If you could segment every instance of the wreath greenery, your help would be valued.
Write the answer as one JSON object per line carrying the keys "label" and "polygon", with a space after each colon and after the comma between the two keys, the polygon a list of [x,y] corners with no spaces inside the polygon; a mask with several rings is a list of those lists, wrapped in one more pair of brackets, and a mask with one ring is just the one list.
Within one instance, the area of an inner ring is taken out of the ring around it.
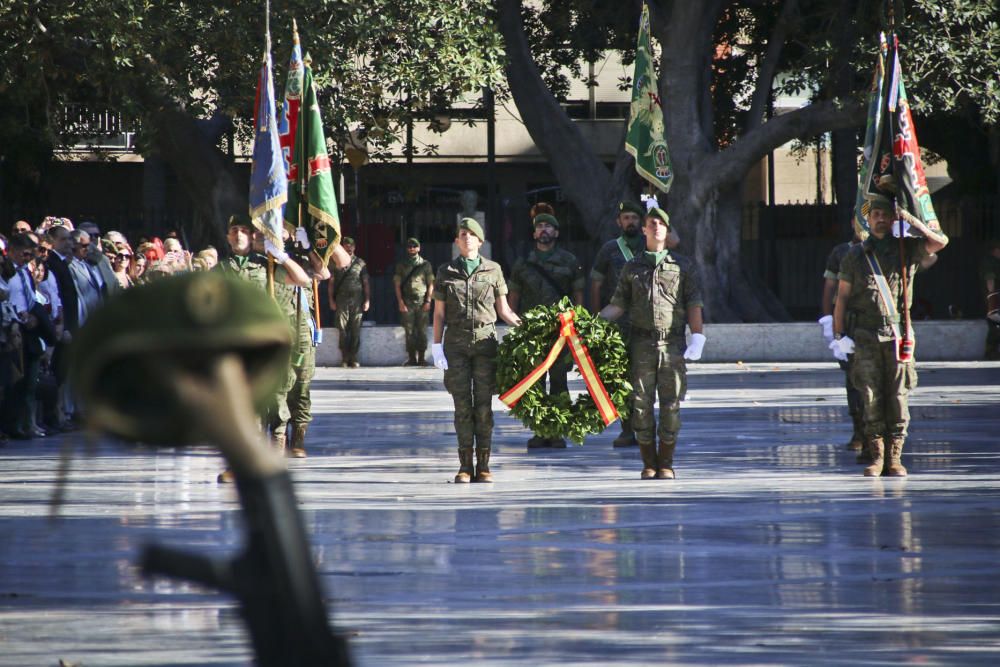
{"label": "wreath greenery", "polygon": [[[628,377],[627,351],[618,328],[605,320],[592,314],[583,306],[574,306],[564,297],[557,305],[535,307],[523,315],[521,325],[508,331],[499,346],[497,365],[497,382],[500,395],[509,390],[545,359],[559,335],[559,313],[572,308],[575,312],[574,326],[581,340],[588,350],[600,377],[614,406],[623,418],[628,414],[628,398],[632,390]],[[566,437],[581,445],[586,435],[600,433],[606,427],[589,392],[583,391],[574,402],[567,393],[549,395],[544,391],[544,381],[539,381],[528,390],[509,412],[539,436],[545,438]],[[562,353],[572,359],[568,344]]]}

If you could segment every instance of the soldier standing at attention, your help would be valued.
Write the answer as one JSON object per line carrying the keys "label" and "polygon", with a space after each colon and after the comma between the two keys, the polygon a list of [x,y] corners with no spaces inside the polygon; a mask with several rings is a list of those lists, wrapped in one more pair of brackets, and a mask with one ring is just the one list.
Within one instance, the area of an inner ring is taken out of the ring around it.
{"label": "soldier standing at attention", "polygon": [[[455,408],[454,422],[457,434],[460,469],[455,478],[455,483],[492,482],[489,466],[493,423],[492,400],[496,385],[496,359],[498,343],[494,324],[498,316],[512,326],[520,325],[520,319],[510,308],[506,299],[507,287],[499,264],[478,255],[485,234],[478,222],[470,217],[459,221],[455,242],[461,255],[439,269],[436,280],[432,351],[435,366],[443,370],[445,387],[452,396]],[[472,457],[475,444],[475,465]]]}
{"label": "soldier standing at attention", "polygon": [[420,241],[412,237],[407,240],[407,257],[396,264],[393,282],[402,325],[404,329],[407,357],[404,366],[425,366],[424,358],[427,345],[426,329],[434,290],[434,271],[430,263],[420,255]]}
{"label": "soldier standing at attention", "polygon": [[[253,238],[253,227],[249,217],[235,214],[229,221],[227,240],[230,246],[231,254],[220,262],[216,269],[256,285],[265,295],[268,289],[268,261],[266,257],[252,250]],[[277,295],[279,285],[303,287],[312,282],[306,272],[282,250],[271,245],[270,241],[265,241],[265,248],[275,259],[274,279]],[[275,419],[287,424],[289,417],[287,403],[283,399],[295,381],[295,373],[290,364],[287,380],[279,389],[273,403],[273,408],[263,419],[265,428]],[[272,434],[274,447],[284,452],[286,444],[285,430],[276,430]],[[218,483],[231,483],[235,478],[233,471],[228,468],[218,475]],[[294,320],[289,321],[290,326],[294,326]]]}
{"label": "soldier standing at attention", "polygon": [[[918,382],[913,358],[900,360],[900,336],[912,339],[912,331],[900,333],[900,313],[912,304],[913,290],[912,278],[924,259],[948,245],[948,237],[918,220],[911,220],[911,225],[924,234],[924,238],[903,238],[906,269],[901,271],[900,242],[890,234],[894,210],[892,202],[884,197],[875,197],[870,202],[869,222],[871,234],[863,243],[850,249],[840,265],[838,293],[834,314],[834,341],[831,345],[835,357],[844,361],[852,352],[851,380],[862,398],[865,444],[872,463],[864,469],[864,476],[906,476],[907,472],[900,461],[909,422],[908,395]],[[890,448],[886,457],[886,440]],[[907,289],[903,290],[904,278]]]}
{"label": "soldier standing at attention", "polygon": [[[688,259],[672,253],[666,248],[670,232],[669,216],[662,209],[653,208],[646,214],[643,230],[646,241],[646,251],[630,260],[623,269],[612,302],[600,312],[600,316],[613,321],[626,314],[631,321],[630,350],[630,373],[633,386],[633,425],[643,461],[642,479],[674,479],[673,460],[680,425],[679,408],[686,392],[686,360],[700,360],[706,339],[703,333],[703,303],[698,279],[693,265]],[[660,408],[660,422],[657,430],[654,415],[654,404],[658,393]],[[690,324],[692,338],[690,346],[685,345],[685,324]]]}
{"label": "soldier standing at attention", "polygon": [[[645,211],[639,204],[624,201],[619,204],[617,223],[622,231],[620,236],[605,243],[598,252],[591,273],[591,311],[597,312],[609,303],[618,283],[620,274],[626,263],[635,256],[640,255],[645,251],[646,243],[642,230],[642,222]],[[630,414],[629,418],[621,420],[621,433],[613,442],[613,447],[628,447],[637,445]],[[629,345],[629,322],[627,312],[618,323],[625,345]]]}
{"label": "soldier standing at attention", "polygon": [[330,279],[331,272],[315,252],[309,252],[306,273],[312,279],[306,286],[275,286],[278,304],[295,325],[296,333],[292,343],[291,358],[294,381],[285,398],[289,420],[284,422],[280,421],[281,409],[272,418],[272,428],[277,432],[285,433],[290,422],[291,434],[289,445],[290,455],[295,458],[306,458],[305,439],[308,427],[312,420],[311,407],[311,381],[315,373],[316,347],[319,341],[316,324],[312,311],[315,300],[314,288],[316,281]]}
{"label": "soldier standing at attention", "polygon": [[343,237],[342,246],[351,258],[350,262],[345,268],[335,268],[328,284],[328,298],[330,310],[336,311],[335,324],[339,334],[339,346],[342,357],[341,366],[355,368],[360,366],[357,358],[360,345],[360,335],[363,313],[368,311],[370,306],[370,289],[368,272],[365,261],[355,255],[355,244],[352,237]]}
{"label": "soldier standing at attention", "polygon": [[[837,296],[838,279],[841,262],[851,247],[860,244],[861,241],[855,233],[851,241],[839,244],[833,248],[827,260],[824,273],[824,284],[821,303],[822,315],[818,322],[822,328],[822,332],[828,346],[832,343],[834,334],[833,319],[834,306]],[[848,407],[853,426],[852,436],[847,446],[848,450],[861,451],[864,441],[861,398],[857,390],[853,387],[850,377],[850,357],[847,361],[837,360],[845,375],[845,381]]]}
{"label": "soldier standing at attention", "polygon": [[[510,305],[513,310],[523,313],[539,305],[551,306],[557,303],[564,297],[571,297],[575,304],[582,305],[585,279],[580,263],[574,255],[565,250],[556,247],[559,231],[559,223],[550,204],[540,203],[532,207],[531,212],[535,247],[526,259],[519,259],[514,267],[510,283]],[[570,353],[566,349],[547,374],[550,394],[568,393],[567,374],[572,364]],[[526,443],[529,449],[545,447],[566,448],[566,442],[564,438],[546,439],[535,435]]]}
{"label": "soldier standing at attention", "polygon": [[995,360],[1000,359],[1000,309],[1000,263],[1000,240],[994,240],[989,243],[988,253],[981,261],[979,271],[986,301],[987,319],[987,332],[984,357],[985,360]]}

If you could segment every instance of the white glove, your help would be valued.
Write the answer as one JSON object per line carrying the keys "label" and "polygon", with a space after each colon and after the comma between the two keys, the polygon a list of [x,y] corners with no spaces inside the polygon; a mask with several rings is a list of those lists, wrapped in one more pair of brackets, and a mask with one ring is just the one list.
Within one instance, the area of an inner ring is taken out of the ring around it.
{"label": "white glove", "polygon": [[289,255],[284,251],[279,249],[269,240],[265,240],[265,249],[268,254],[272,256],[279,265],[283,264],[288,261]]}
{"label": "white glove", "polygon": [[448,370],[448,363],[443,349],[443,345],[439,343],[434,343],[432,346],[432,354],[435,366],[441,370]]}
{"label": "white glove", "polygon": [[301,245],[303,249],[307,250],[311,248],[307,232],[304,227],[296,227],[295,237],[296,241]]}
{"label": "white glove", "polygon": [[847,361],[849,355],[854,353],[855,347],[854,341],[850,337],[845,336],[834,340],[829,345],[829,349],[833,352],[833,356],[840,361]]}
{"label": "white glove", "polygon": [[834,337],[833,326],[833,319],[832,315],[825,315],[818,320],[818,322],[822,328],[822,334],[828,345],[832,342]]}
{"label": "white glove", "polygon": [[644,200],[646,207],[647,211],[648,211],[654,208],[659,208],[659,204],[657,199],[655,195],[648,195]]}
{"label": "white glove", "polygon": [[694,361],[700,360],[706,340],[706,337],[700,333],[693,333],[691,337],[691,341],[684,353],[683,358],[687,360]]}

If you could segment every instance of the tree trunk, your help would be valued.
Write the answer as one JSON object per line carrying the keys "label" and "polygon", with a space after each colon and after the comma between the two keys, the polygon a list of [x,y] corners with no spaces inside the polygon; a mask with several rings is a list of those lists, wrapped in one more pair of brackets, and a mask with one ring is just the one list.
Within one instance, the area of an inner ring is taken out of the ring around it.
{"label": "tree trunk", "polygon": [[[703,105],[704,93],[712,83],[709,77],[715,19],[726,3],[719,0],[702,3],[675,2],[670,7],[670,21],[661,10],[653,13],[653,33],[671,48],[663,50],[660,79],[668,142],[676,173],[667,208],[681,238],[681,252],[693,257],[702,274],[706,312],[711,321],[766,321],[788,317],[778,300],[754,277],[745,274],[740,258],[742,216],[740,190],[747,171],[770,151],[798,137],[807,137],[863,122],[865,110],[861,104],[821,101],[779,116],[748,131],[723,151],[716,150],[710,113]],[[608,225],[618,199],[627,188],[631,159],[618,159],[613,176],[596,157],[544,83],[532,57],[522,23],[520,0],[499,0],[499,21],[508,55],[507,75],[514,100],[530,135],[548,159],[567,198],[577,207],[592,237],[610,237]]]}
{"label": "tree trunk", "polygon": [[[169,164],[192,202],[194,217],[189,227],[189,241],[196,249],[209,243],[224,249],[226,223],[232,214],[246,214],[248,210],[248,195],[233,167],[232,160],[215,147],[222,121],[200,122],[180,109],[168,108],[155,113],[151,118],[155,134],[155,144],[162,158]],[[206,131],[199,126],[204,124]]]}

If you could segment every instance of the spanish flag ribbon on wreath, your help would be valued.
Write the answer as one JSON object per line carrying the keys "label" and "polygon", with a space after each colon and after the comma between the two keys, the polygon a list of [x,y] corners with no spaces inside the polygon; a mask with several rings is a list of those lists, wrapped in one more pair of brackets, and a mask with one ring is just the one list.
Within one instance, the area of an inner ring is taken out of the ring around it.
{"label": "spanish flag ribbon on wreath", "polygon": [[569,344],[571,353],[578,367],[590,394],[605,425],[609,425],[617,419],[619,415],[599,375],[588,350],[582,341],[574,325],[575,312],[571,309],[558,314],[560,328],[558,337],[544,360],[529,372],[525,377],[509,390],[500,396],[500,400],[509,407],[513,407],[534,384],[542,379],[556,361],[565,346]]}

